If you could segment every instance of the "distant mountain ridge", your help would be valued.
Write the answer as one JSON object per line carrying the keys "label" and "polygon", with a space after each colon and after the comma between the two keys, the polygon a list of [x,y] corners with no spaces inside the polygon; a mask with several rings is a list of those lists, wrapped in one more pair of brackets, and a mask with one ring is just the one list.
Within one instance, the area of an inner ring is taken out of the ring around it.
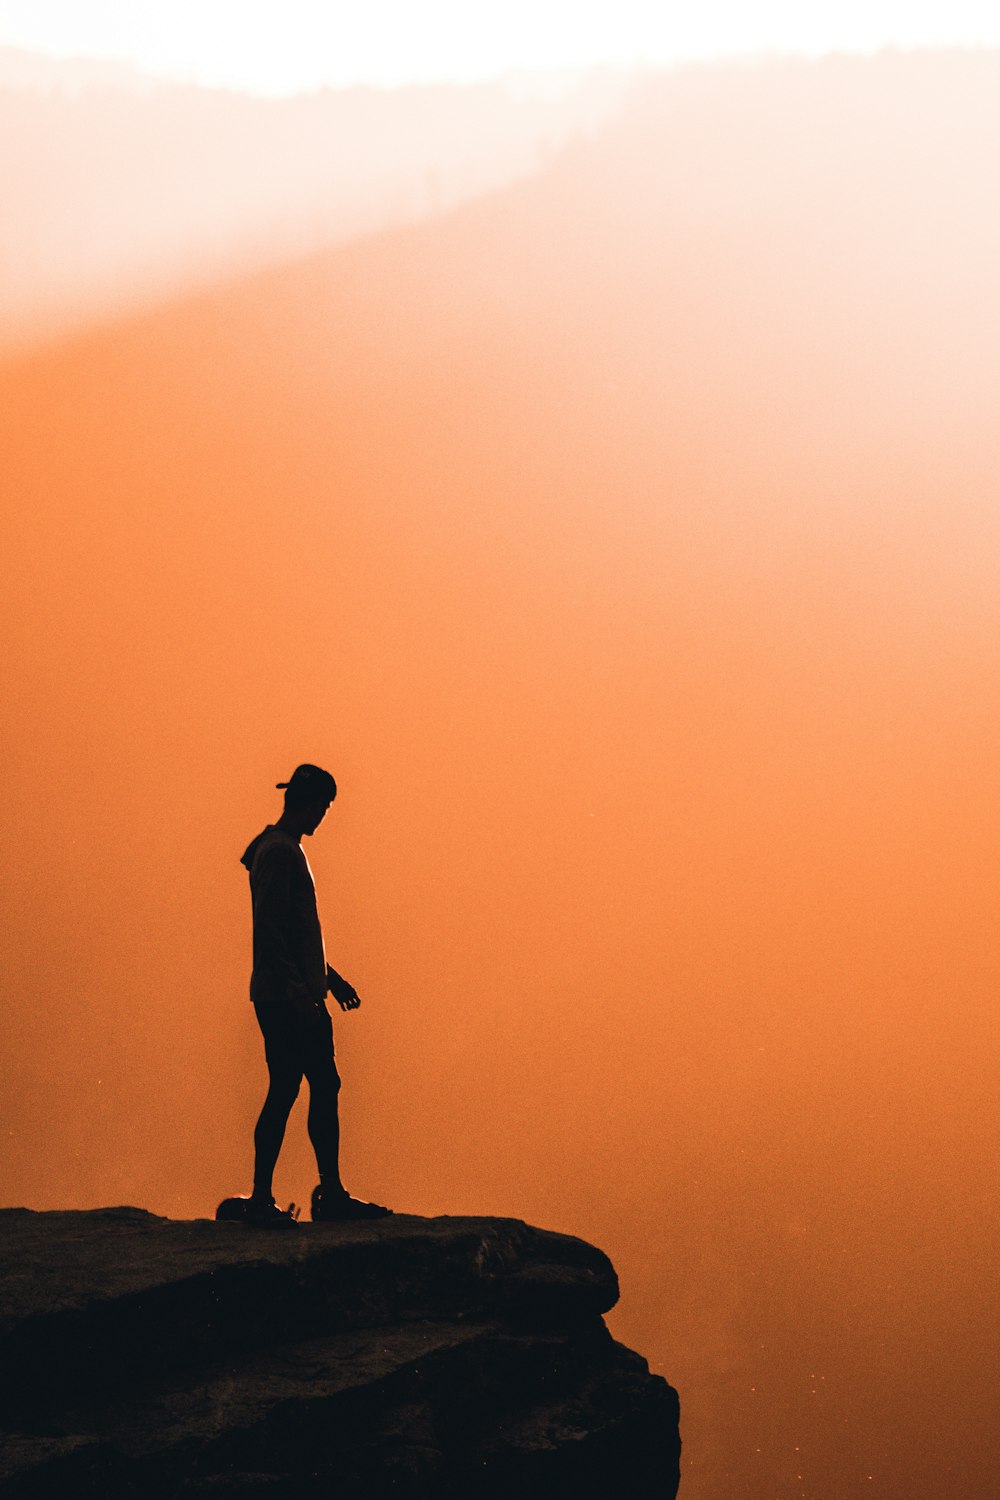
{"label": "distant mountain ridge", "polygon": [[163,81],[143,72],[130,64],[107,59],[76,57],[61,58],[23,48],[0,45],[0,88],[62,93],[72,95],[97,88],[125,89],[143,93],[165,86]]}
{"label": "distant mountain ridge", "polygon": [[46,58],[0,47],[0,196],[8,209],[0,222],[0,347],[25,344],[199,281],[317,250],[393,224],[421,218],[531,172],[572,135],[594,129],[612,113],[623,90],[622,78],[608,73],[553,77],[551,88],[516,77],[468,87],[440,85],[387,91],[359,87],[275,100],[172,83],[114,63]]}

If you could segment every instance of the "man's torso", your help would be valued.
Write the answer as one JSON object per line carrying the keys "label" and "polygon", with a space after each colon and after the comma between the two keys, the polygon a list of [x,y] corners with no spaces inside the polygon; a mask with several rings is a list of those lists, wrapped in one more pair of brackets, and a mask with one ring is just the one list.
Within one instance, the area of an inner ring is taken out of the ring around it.
{"label": "man's torso", "polygon": [[325,953],[313,879],[306,856],[297,839],[271,824],[249,846],[242,861],[249,872],[253,909],[253,971],[249,995],[256,1004],[287,1000],[303,989],[315,1003],[322,1002],[327,990]]}

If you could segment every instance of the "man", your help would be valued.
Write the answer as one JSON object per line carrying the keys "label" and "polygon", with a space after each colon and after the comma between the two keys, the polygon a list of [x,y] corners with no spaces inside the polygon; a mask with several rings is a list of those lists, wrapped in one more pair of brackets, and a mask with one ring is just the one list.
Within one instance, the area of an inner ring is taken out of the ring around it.
{"label": "man", "polygon": [[361,1005],[356,990],[327,964],[311,870],[301,845],[302,837],[314,834],[337,794],[333,775],[315,765],[298,765],[289,782],[277,784],[285,793],[283,815],[254,838],[241,859],[249,873],[253,912],[253,969],[249,991],[264,1040],[269,1079],[268,1092],[256,1126],[254,1186],[242,1216],[252,1224],[281,1226],[292,1223],[291,1212],[276,1208],[271,1182],[290,1113],[304,1075],[309,1083],[308,1131],[316,1156],[321,1181],[311,1196],[313,1221],[383,1217],[391,1210],[352,1198],[341,1184],[339,1165],[338,1073],[335,1063],[331,1017],[324,998],[330,992],[345,1012]]}

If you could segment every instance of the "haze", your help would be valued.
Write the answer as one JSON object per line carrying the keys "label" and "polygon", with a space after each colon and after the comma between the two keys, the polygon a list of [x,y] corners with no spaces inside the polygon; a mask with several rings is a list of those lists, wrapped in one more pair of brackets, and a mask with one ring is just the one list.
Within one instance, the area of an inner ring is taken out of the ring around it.
{"label": "haze", "polygon": [[614,111],[627,84],[610,72],[494,82],[473,90],[445,84],[380,92],[366,87],[270,101],[154,81],[120,63],[59,61],[0,46],[0,132],[11,148],[0,156],[0,199],[17,210],[0,217],[0,348],[23,347],[191,287],[319,249],[392,224],[417,220],[535,170],[568,139],[595,128]]}
{"label": "haze", "polygon": [[[991,182],[1000,136],[1000,57],[946,54],[690,69],[646,79],[619,109],[519,176],[426,217],[125,314],[7,361],[0,375],[6,519],[4,1046],[4,1202],[46,1208],[130,1202],[176,1216],[208,1215],[221,1195],[246,1189],[264,1066],[248,1001],[249,904],[240,851],[280,807],[273,785],[305,758],[333,768],[342,794],[310,847],[332,960],[359,985],[366,1005],[338,1022],[348,1181],[354,1191],[415,1213],[505,1213],[593,1239],[614,1257],[625,1293],[612,1326],[680,1388],[685,1500],[985,1496],[996,1488],[996,799],[1000,720],[997,436],[1000,210]],[[278,1196],[303,1202],[313,1182],[301,1114],[279,1169]]]}
{"label": "haze", "polygon": [[424,0],[418,8],[404,0],[368,0],[364,6],[331,5],[328,0],[284,0],[278,20],[269,0],[47,0],[0,0],[0,41],[50,54],[124,60],[163,77],[272,95],[292,94],[329,85],[464,82],[493,78],[507,70],[652,65],[685,60],[780,53],[871,52],[883,48],[978,46],[1000,43],[1000,18],[990,0],[925,0],[918,6],[898,0],[842,0],[804,5],[792,0],[759,0],[751,7],[734,0],[702,0],[698,6],[650,5],[647,0],[507,0],[502,9],[455,0]]}

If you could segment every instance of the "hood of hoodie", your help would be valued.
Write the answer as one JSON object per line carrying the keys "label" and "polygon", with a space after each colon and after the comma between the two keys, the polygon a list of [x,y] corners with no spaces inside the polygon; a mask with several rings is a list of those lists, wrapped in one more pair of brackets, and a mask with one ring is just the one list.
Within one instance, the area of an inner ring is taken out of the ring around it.
{"label": "hood of hoodie", "polygon": [[275,825],[267,825],[250,843],[241,857],[241,862],[249,872],[258,850],[263,843],[276,839],[294,844],[298,842],[291,835],[280,829]]}

